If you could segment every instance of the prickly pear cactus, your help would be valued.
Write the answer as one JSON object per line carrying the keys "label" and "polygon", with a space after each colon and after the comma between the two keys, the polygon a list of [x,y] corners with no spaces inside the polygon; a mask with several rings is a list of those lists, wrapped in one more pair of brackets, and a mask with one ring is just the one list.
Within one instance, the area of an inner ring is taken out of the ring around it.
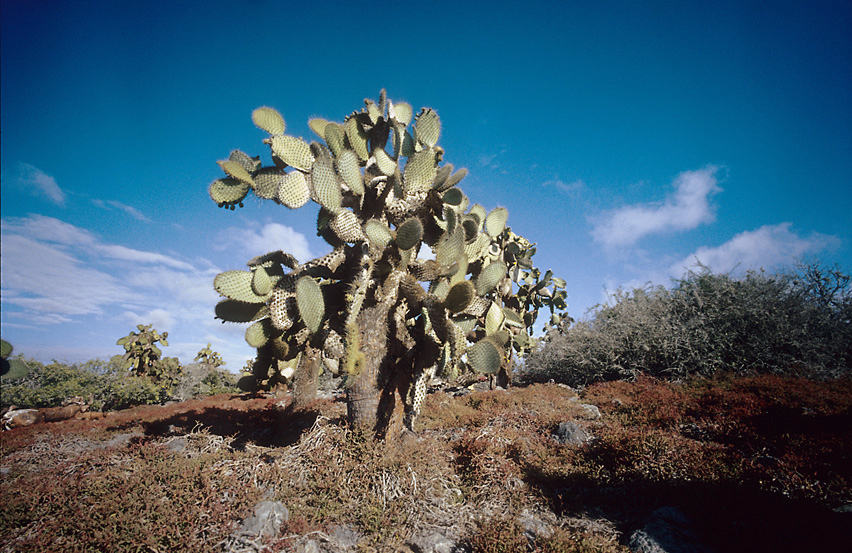
{"label": "prickly pear cactus", "polygon": [[208,343],[206,347],[201,349],[195,357],[193,362],[207,365],[213,368],[217,368],[225,365],[226,363],[222,358],[219,353],[212,350],[211,343]]}
{"label": "prickly pear cactus", "polygon": [[156,382],[165,384],[167,388],[175,380],[182,370],[177,358],[162,358],[162,352],[157,343],[168,347],[167,337],[169,332],[160,333],[150,325],[144,325],[138,324],[136,332],[131,332],[126,336],[117,340],[116,344],[124,347],[125,351],[123,358],[125,368],[130,369],[136,376],[149,376]]}
{"label": "prickly pear cactus", "polygon": [[246,271],[227,271],[215,277],[214,288],[224,297],[216,307],[216,316],[224,321],[249,323],[245,340],[259,351],[253,369],[257,381],[268,386],[288,370],[315,375],[318,366],[347,374],[349,415],[353,423],[372,427],[382,436],[402,429],[403,413],[409,429],[414,423],[429,380],[435,373],[451,380],[470,373],[493,375],[508,369],[514,352],[523,353],[530,347],[530,332],[541,308],[547,307],[553,315],[565,308],[565,282],[533,267],[534,245],[507,228],[508,211],[501,206],[490,211],[468,199],[458,186],[467,171],[444,162],[444,151],[438,144],[442,124],[435,110],[423,107],[416,116],[410,104],[390,101],[383,90],[377,103],[371,100],[339,123],[315,118],[308,123],[318,138],[311,142],[285,134],[285,119],[271,107],[258,108],[251,118],[266,133],[272,164],[265,167],[259,159],[237,150],[218,163],[226,175],[209,185],[210,197],[221,207],[240,207],[249,193],[296,210],[311,201],[318,205],[317,231],[331,246],[327,255],[302,262],[279,250],[250,260]]}

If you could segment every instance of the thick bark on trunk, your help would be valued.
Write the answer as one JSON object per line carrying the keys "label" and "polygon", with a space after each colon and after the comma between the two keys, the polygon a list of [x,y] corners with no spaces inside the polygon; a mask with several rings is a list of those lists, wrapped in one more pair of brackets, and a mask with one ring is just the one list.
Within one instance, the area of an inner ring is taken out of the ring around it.
{"label": "thick bark on trunk", "polygon": [[296,371],[295,371],[293,383],[293,402],[292,404],[295,409],[300,409],[305,407],[317,399],[317,391],[319,370],[321,359],[321,353],[319,349],[315,348],[308,344],[303,351]]}
{"label": "thick bark on trunk", "polygon": [[[358,359],[357,373],[353,382],[347,390],[347,410],[349,423],[355,428],[373,432],[378,432],[378,416],[380,400],[379,378],[382,365],[387,361],[387,308],[380,304],[363,310],[357,320],[360,343],[359,353],[363,356]],[[347,355],[358,355],[356,352],[347,351]]]}

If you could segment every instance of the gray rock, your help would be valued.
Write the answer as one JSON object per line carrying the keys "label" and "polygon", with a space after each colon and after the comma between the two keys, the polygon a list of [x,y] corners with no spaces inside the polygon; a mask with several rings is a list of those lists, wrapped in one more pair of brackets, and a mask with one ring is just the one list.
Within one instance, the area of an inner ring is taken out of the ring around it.
{"label": "gray rock", "polygon": [[333,544],[343,549],[354,548],[362,537],[350,527],[346,525],[341,525],[333,524],[329,526],[328,534],[330,539]]}
{"label": "gray rock", "polygon": [[559,444],[580,445],[591,440],[591,435],[579,426],[576,422],[571,421],[567,421],[559,424],[556,434],[552,436]]}
{"label": "gray rock", "polygon": [[416,553],[453,553],[456,549],[456,543],[438,531],[421,533],[410,540],[407,545]]}
{"label": "gray rock", "polygon": [[281,501],[263,501],[256,506],[253,514],[248,517],[243,521],[239,532],[241,535],[265,537],[272,537],[280,535],[281,525],[289,521],[289,511]]}
{"label": "gray rock", "polygon": [[522,525],[525,534],[527,538],[533,541],[541,539],[546,539],[552,536],[553,532],[550,524],[525,509],[518,518],[518,522]]}
{"label": "gray rock", "polygon": [[579,406],[586,412],[584,418],[591,420],[596,420],[601,418],[601,413],[598,407],[594,405],[590,404],[580,404]]}
{"label": "gray rock", "polygon": [[168,441],[167,448],[170,452],[178,454],[183,452],[186,448],[188,444],[188,440],[184,437],[179,438]]}
{"label": "gray rock", "polygon": [[637,553],[716,553],[716,551],[702,543],[694,531],[692,520],[676,507],[663,507],[651,513],[644,527],[633,532],[627,544],[629,548]]}
{"label": "gray rock", "polygon": [[300,553],[321,553],[322,551],[318,542],[314,540],[309,540],[296,550]]}

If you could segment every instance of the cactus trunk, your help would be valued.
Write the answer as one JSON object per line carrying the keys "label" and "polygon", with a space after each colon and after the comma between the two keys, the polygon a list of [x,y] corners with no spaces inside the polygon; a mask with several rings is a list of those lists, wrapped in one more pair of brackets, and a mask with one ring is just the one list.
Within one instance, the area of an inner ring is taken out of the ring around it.
{"label": "cactus trunk", "polygon": [[310,345],[306,345],[299,362],[299,366],[295,373],[293,383],[293,407],[297,409],[304,408],[316,399],[317,395],[319,368],[321,360],[321,354],[320,350],[315,348]]}
{"label": "cactus trunk", "polygon": [[358,329],[351,329],[358,332],[361,346],[359,352],[351,351],[347,355],[363,354],[359,369],[347,391],[347,408],[349,424],[356,428],[378,432],[378,413],[380,398],[379,379],[381,366],[387,362],[387,307],[381,304],[367,308],[363,309],[356,322]]}

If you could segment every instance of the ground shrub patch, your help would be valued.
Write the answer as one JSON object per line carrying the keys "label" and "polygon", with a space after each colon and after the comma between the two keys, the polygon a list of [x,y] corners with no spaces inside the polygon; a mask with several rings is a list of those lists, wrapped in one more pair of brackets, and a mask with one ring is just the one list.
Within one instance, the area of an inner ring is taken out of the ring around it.
{"label": "ground shrub patch", "polygon": [[[628,538],[656,508],[673,505],[695,520],[700,538],[725,551],[788,550],[809,544],[796,530],[830,541],[850,538],[833,509],[852,502],[852,384],[848,381],[815,382],[764,374],[752,377],[718,377],[675,384],[653,379],[593,384],[580,393],[560,385],[540,384],[455,396],[441,391],[428,395],[416,435],[391,445],[346,427],[344,402],[323,399],[302,410],[292,410],[285,398],[223,395],[164,406],[139,406],[98,420],[43,423],[2,433],[0,456],[0,551],[228,551],[241,543],[234,537],[240,523],[261,500],[282,501],[291,514],[280,535],[255,542],[264,551],[290,551],[333,534],[334,524],[356,534],[359,546],[385,551],[404,550],[418,534],[438,531],[472,551],[625,551]],[[594,438],[582,446],[561,445],[550,435],[565,420],[577,420]],[[549,513],[545,532],[533,536],[524,525],[528,513]],[[597,405],[603,417],[587,418],[582,403]]]}

